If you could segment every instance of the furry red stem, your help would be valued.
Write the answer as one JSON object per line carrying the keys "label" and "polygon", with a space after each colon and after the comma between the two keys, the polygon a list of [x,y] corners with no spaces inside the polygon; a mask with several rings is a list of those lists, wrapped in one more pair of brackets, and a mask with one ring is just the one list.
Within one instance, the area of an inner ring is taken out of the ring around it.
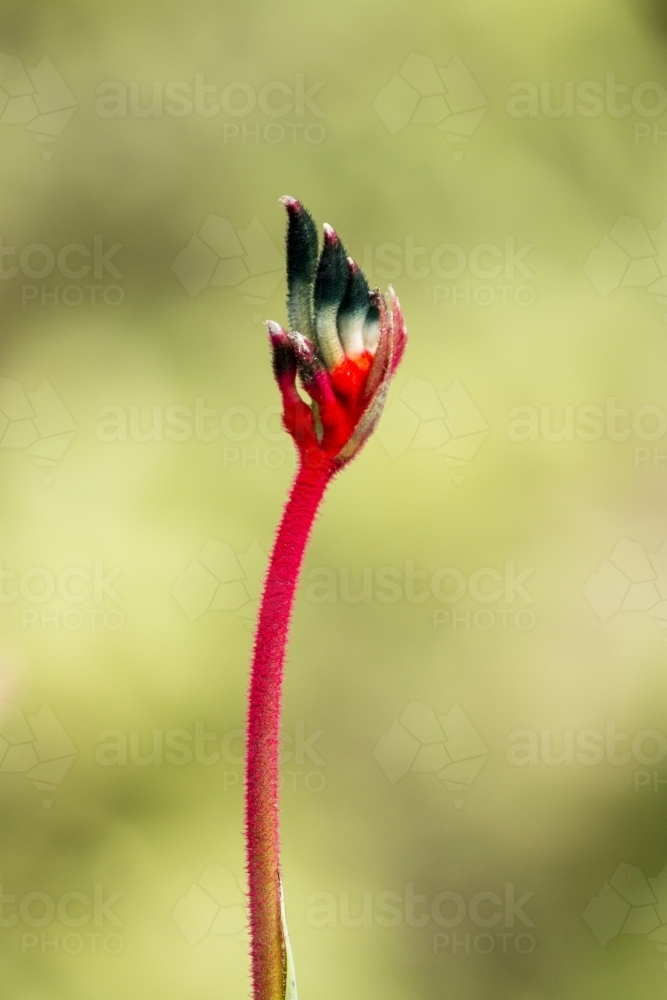
{"label": "furry red stem", "polygon": [[334,470],[327,461],[316,463],[302,463],[296,477],[276,536],[265,583],[256,632],[251,675],[247,726],[246,769],[246,859],[249,887],[253,988],[253,1000],[285,1000],[285,968],[280,905],[279,828],[278,804],[279,788],[279,738],[284,657],[294,596],[305,549],[316,513]]}

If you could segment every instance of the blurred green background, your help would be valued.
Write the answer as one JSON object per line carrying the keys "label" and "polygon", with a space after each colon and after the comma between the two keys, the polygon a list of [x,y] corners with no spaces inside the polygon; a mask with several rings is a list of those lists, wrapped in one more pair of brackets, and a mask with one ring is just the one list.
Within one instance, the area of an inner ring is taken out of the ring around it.
{"label": "blurred green background", "polygon": [[280,427],[263,320],[285,320],[280,195],[293,194],[337,231],[374,284],[397,287],[411,337],[377,436],[331,489],[315,529],[294,616],[284,701],[283,861],[288,914],[302,998],[473,1000],[663,997],[667,984],[667,650],[662,627],[667,621],[667,277],[667,18],[664,6],[640,1],[293,4],[6,2],[0,12],[0,298],[1,650],[5,702],[0,727],[0,999],[5,1000],[111,1000],[245,997],[249,990],[244,910],[241,746],[254,601],[295,458]]}

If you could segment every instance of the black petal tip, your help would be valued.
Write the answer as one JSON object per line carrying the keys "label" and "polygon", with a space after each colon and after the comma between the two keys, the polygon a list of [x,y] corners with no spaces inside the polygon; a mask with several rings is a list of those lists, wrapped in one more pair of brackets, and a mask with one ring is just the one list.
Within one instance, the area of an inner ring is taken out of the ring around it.
{"label": "black petal tip", "polygon": [[309,283],[314,280],[318,251],[318,238],[315,224],[307,210],[295,199],[287,196],[281,200],[288,212],[288,225],[286,241],[287,247],[287,260],[288,282],[295,281],[304,281]]}
{"label": "black petal tip", "polygon": [[370,290],[364,275],[358,266],[352,259],[348,257],[347,261],[348,269],[348,277],[344,297],[340,307],[340,316],[343,317],[355,314],[365,315],[370,305]]}
{"label": "black petal tip", "polygon": [[332,305],[338,306],[343,299],[348,281],[349,268],[347,255],[344,246],[331,226],[324,224],[324,244],[318,266],[314,294],[315,310]]}

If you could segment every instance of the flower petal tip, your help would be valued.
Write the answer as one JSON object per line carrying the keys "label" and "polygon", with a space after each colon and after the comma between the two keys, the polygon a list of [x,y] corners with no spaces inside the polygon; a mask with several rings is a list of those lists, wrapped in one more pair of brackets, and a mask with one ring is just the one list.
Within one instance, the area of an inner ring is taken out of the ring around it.
{"label": "flower petal tip", "polygon": [[313,361],[315,355],[312,342],[300,333],[296,331],[286,335],[297,357],[301,360],[309,363]]}
{"label": "flower petal tip", "polygon": [[323,228],[324,238],[326,243],[333,244],[339,242],[339,239],[337,234],[333,227],[327,223],[324,223]]}
{"label": "flower petal tip", "polygon": [[288,332],[281,327],[280,323],[274,323],[272,319],[266,320],[266,331],[269,336],[269,340],[274,351],[284,348],[289,348],[290,344],[290,336]]}
{"label": "flower petal tip", "polygon": [[278,200],[287,210],[289,212],[298,212],[301,208],[301,203],[296,199],[291,196],[284,195]]}
{"label": "flower petal tip", "polygon": [[286,333],[285,332],[280,324],[276,322],[268,319],[265,323],[270,338],[278,337]]}

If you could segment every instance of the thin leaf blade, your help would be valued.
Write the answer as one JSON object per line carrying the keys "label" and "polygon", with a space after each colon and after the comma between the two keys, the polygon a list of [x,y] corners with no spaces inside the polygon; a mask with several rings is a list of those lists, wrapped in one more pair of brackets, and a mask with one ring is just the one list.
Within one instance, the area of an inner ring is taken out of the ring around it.
{"label": "thin leaf blade", "polygon": [[285,960],[285,975],[286,982],[285,991],[285,1000],[298,1000],[294,961],[288,931],[285,911],[284,894],[281,881],[280,888],[281,914],[282,931]]}

